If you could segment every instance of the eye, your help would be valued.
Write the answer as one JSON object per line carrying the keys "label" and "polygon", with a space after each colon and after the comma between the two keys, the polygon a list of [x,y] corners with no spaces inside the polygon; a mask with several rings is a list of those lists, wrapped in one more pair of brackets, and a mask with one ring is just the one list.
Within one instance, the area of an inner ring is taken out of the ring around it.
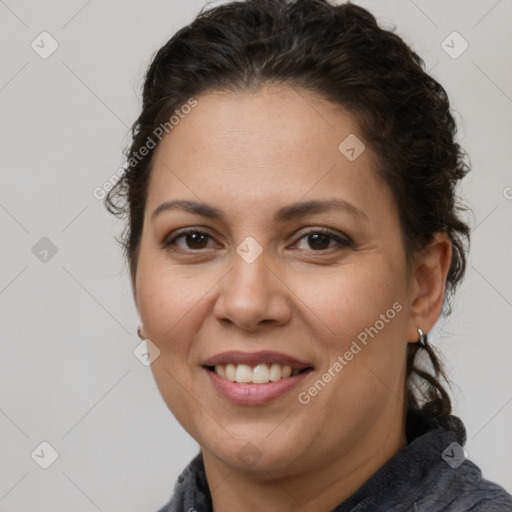
{"label": "eye", "polygon": [[[350,239],[342,237],[328,230],[318,228],[309,231],[301,236],[292,248],[296,248],[302,239],[311,247],[304,249],[316,252],[325,251],[334,247],[350,247],[351,243]],[[203,249],[208,249],[208,241],[214,238],[207,233],[196,229],[189,229],[167,239],[162,244],[163,248],[169,249],[176,249],[186,251],[199,251]],[[180,246],[179,240],[183,240]]]}
{"label": "eye", "polygon": [[[309,244],[310,248],[305,250],[312,250],[315,252],[324,251],[332,248],[331,243],[335,242],[334,246],[350,247],[351,243],[349,240],[327,230],[319,229],[314,229],[304,234],[298,241],[305,239],[307,244]],[[295,246],[299,243],[297,242]]]}
{"label": "eye", "polygon": [[[207,245],[208,239],[213,239],[210,235],[204,232],[197,230],[188,230],[182,232],[178,235],[166,240],[162,244],[164,248],[171,248],[174,246],[181,250],[193,250],[207,249]],[[185,246],[180,246],[177,241],[183,238]]]}

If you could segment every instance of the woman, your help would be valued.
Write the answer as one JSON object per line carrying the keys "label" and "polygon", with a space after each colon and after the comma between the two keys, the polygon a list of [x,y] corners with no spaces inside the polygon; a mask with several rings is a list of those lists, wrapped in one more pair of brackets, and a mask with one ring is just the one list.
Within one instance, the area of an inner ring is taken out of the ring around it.
{"label": "woman", "polygon": [[352,4],[334,5],[325,0],[250,0],[222,5],[202,13],[160,49],[148,69],[143,92],[142,112],[134,125],[125,174],[105,202],[112,213],[128,215],[129,222],[122,241],[130,267],[134,299],[142,322],[138,335],[147,340],[153,374],[166,405],[202,449],[179,478],[172,499],[161,511],[412,511],[512,511],[512,497],[501,487],[484,479],[478,467],[465,457],[465,425],[451,413],[451,401],[441,382],[443,370],[427,337],[464,274],[469,228],[459,217],[454,188],[468,172],[445,90],[423,70],[423,62],[396,34],[380,29],[371,13]]}

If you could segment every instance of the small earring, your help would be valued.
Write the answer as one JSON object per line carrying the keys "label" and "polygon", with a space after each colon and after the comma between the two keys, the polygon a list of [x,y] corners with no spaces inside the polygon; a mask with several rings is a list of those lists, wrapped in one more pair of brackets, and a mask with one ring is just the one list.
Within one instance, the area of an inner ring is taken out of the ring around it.
{"label": "small earring", "polygon": [[137,333],[140,339],[144,340],[145,338],[145,337],[141,335],[141,329],[143,326],[143,324],[142,324],[137,327]]}
{"label": "small earring", "polygon": [[419,336],[417,343],[421,348],[426,348],[427,336],[420,328],[417,328]]}

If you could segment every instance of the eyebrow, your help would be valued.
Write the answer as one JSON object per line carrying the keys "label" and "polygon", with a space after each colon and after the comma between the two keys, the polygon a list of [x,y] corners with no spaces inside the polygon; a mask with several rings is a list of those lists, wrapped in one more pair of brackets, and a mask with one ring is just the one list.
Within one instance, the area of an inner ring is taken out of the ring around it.
{"label": "eyebrow", "polygon": [[[360,209],[351,203],[339,198],[334,198],[323,200],[313,200],[302,202],[297,202],[281,208],[274,214],[274,222],[278,223],[288,221],[308,215],[312,214],[321,213],[332,210],[341,210],[345,211],[354,217],[366,221],[370,221],[369,217]],[[208,204],[189,200],[172,200],[160,204],[153,212],[150,220],[154,220],[157,216],[166,211],[183,211],[218,221],[225,222],[226,218],[222,211]]]}

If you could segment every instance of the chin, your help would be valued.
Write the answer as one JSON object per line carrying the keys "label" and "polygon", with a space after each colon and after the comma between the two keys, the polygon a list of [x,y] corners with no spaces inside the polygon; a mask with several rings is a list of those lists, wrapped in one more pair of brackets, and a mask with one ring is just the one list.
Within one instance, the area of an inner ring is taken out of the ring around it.
{"label": "chin", "polygon": [[300,446],[299,442],[292,436],[269,436],[268,430],[237,438],[228,436],[216,443],[209,442],[199,445],[205,448],[216,458],[232,470],[241,471],[248,471],[256,474],[261,472],[264,478],[279,476],[275,473],[286,475],[291,474],[291,469],[297,471],[299,462],[303,457],[305,447]]}

